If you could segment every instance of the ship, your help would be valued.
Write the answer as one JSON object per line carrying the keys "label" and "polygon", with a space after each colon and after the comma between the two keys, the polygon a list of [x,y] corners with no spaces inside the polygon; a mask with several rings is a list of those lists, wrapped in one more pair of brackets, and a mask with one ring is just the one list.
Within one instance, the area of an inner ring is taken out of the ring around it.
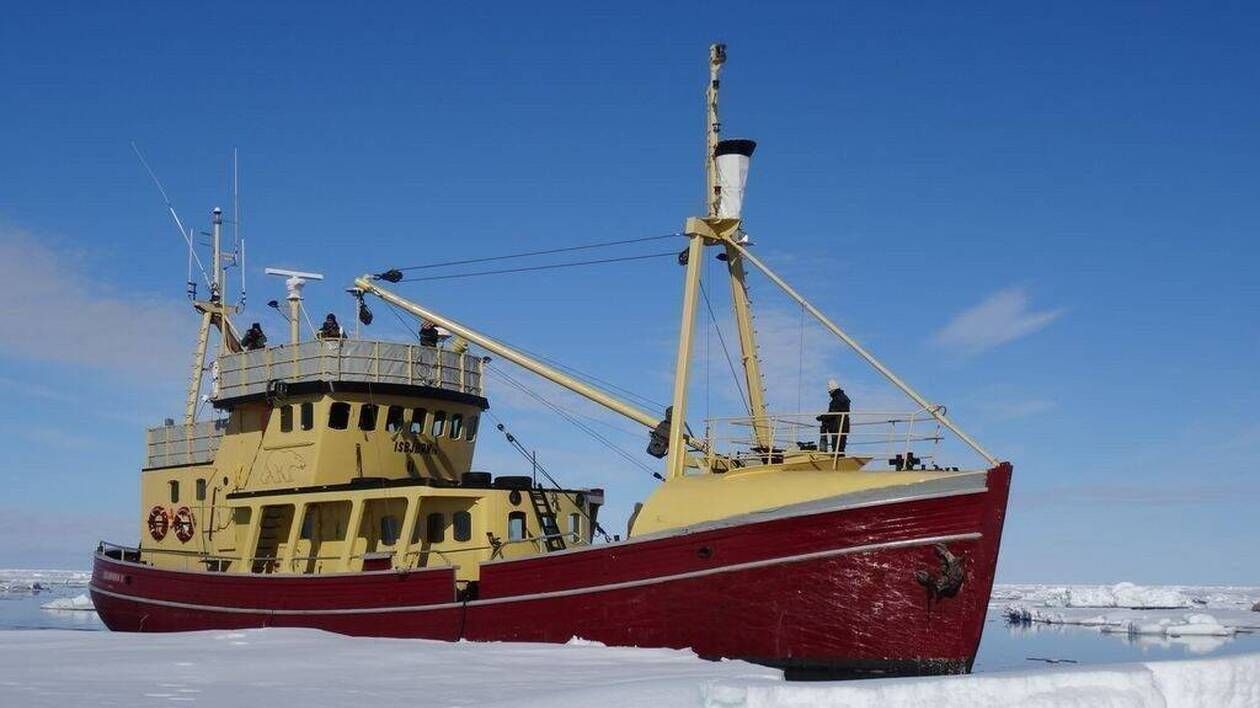
{"label": "ship", "polygon": [[[891,370],[759,258],[741,217],[754,141],[721,138],[717,96],[727,48],[710,46],[705,101],[705,213],[684,220],[680,323],[671,404],[665,411],[643,408],[588,380],[400,294],[398,268],[357,277],[352,288],[361,322],[371,322],[370,300],[422,321],[431,335],[408,343],[350,335],[337,325],[303,337],[303,287],[320,274],[268,269],[286,278],[289,339],[263,347],[232,323],[241,307],[226,302],[225,268],[237,257],[223,250],[223,213],[212,211],[210,297],[192,300],[201,320],[183,418],[147,430],[138,544],[99,542],[89,592],[104,625],[121,633],[301,626],[357,636],[560,643],[579,637],[613,646],[689,648],[703,658],[736,659],[782,668],[790,680],[970,672],[981,639],[1001,538],[1013,465],[990,454],[946,414]],[[659,483],[631,515],[624,534],[608,535],[599,521],[605,490],[557,483],[550,473],[499,475],[473,469],[476,442],[505,428],[481,424],[490,407],[483,382],[491,362],[507,361],[642,426]],[[761,274],[914,403],[902,413],[842,409],[784,414],[768,412],[748,284],[750,268]],[[704,425],[699,435],[687,424],[688,388],[702,268],[706,258],[723,262],[739,344],[738,370],[748,415]],[[980,462],[951,466],[921,447],[938,442],[947,433]],[[197,418],[203,400],[216,411],[208,420]]]}

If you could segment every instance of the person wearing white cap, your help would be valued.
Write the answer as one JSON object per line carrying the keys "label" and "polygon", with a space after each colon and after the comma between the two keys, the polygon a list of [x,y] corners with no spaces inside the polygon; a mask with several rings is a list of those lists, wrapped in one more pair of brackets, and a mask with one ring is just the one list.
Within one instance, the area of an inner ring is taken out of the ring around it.
{"label": "person wearing white cap", "polygon": [[835,379],[828,379],[827,386],[830,396],[830,401],[827,413],[817,416],[820,423],[820,450],[844,454],[847,442],[847,436],[850,431],[850,419],[851,401]]}

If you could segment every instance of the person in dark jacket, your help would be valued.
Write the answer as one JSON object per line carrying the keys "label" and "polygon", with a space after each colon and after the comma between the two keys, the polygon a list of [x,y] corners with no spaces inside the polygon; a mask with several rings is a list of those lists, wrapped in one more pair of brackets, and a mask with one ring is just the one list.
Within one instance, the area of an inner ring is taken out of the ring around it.
{"label": "person in dark jacket", "polygon": [[267,339],[259,323],[255,321],[245,333],[240,342],[243,349],[250,351],[258,350],[265,347]]}
{"label": "person in dark jacket", "polygon": [[339,339],[343,337],[342,330],[334,314],[329,312],[319,332],[320,339]]}
{"label": "person in dark jacket", "polygon": [[435,347],[438,345],[440,338],[440,333],[437,325],[426,320],[422,320],[419,331],[419,341],[422,346]]}
{"label": "person in dark jacket", "polygon": [[850,416],[851,402],[849,398],[834,379],[828,381],[828,389],[830,396],[830,400],[827,414],[818,416],[820,423],[820,450],[844,454],[847,442],[847,436],[850,431]]}

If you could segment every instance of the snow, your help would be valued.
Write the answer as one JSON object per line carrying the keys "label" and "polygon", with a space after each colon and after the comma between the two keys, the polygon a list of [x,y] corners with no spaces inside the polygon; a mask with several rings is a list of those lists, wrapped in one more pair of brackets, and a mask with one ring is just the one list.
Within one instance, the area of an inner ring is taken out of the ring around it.
{"label": "snow", "polygon": [[1165,635],[1171,637],[1207,636],[1231,636],[1237,631],[1260,631],[1260,613],[1250,612],[1249,607],[1260,594],[1260,588],[1250,587],[1142,586],[1128,582],[1109,586],[1067,585],[996,585],[990,602],[1009,601],[996,609],[1013,624],[1055,624],[1096,627],[1105,632],[1138,635]]}
{"label": "snow", "polygon": [[86,587],[91,577],[91,571],[15,569],[0,569],[0,594],[33,594],[56,587]]}
{"label": "snow", "polygon": [[147,635],[51,630],[5,632],[0,647],[0,705],[57,706],[84,704],[129,706],[165,702],[224,704],[281,702],[312,708],[347,705],[528,706],[702,706],[706,708],[923,705],[974,708],[1011,705],[1124,706],[1260,706],[1260,653],[1221,658],[1045,669],[948,677],[811,683],[784,683],[778,671],[737,661],[705,662],[686,650],[603,647],[579,639],[560,645],[353,638],[301,628]]}
{"label": "snow", "polygon": [[95,611],[94,604],[88,595],[84,594],[80,594],[76,596],[68,598],[58,598],[41,605],[41,609],[50,610],[75,611]]}
{"label": "snow", "polygon": [[1111,586],[1091,585],[1053,586],[1000,586],[995,589],[993,597],[1003,599],[1018,599],[1026,603],[1048,607],[1148,608],[1185,608],[1195,604],[1194,599],[1175,586],[1143,586],[1128,582],[1121,582]]}

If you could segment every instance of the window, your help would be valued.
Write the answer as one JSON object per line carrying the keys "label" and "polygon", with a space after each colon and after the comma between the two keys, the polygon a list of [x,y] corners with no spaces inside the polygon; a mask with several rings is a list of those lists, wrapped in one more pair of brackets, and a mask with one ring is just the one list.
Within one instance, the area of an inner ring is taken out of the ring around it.
{"label": "window", "polygon": [[371,431],[375,430],[378,416],[378,407],[374,404],[364,404],[361,408],[358,423],[359,429],[365,431]]}
{"label": "window", "polygon": [[170,502],[173,504],[179,502],[179,484],[178,480],[170,480],[168,483],[170,495]]}
{"label": "window", "polygon": [[392,515],[382,516],[380,522],[381,526],[380,535],[380,542],[385,545],[394,545],[398,540],[400,533],[400,528],[398,518]]}
{"label": "window", "polygon": [[300,426],[302,430],[311,430],[314,426],[314,408],[312,402],[306,402],[301,404],[300,409]]}
{"label": "window", "polygon": [[280,431],[283,433],[288,433],[292,431],[293,427],[293,407],[290,405],[285,405],[280,408]]}
{"label": "window", "polygon": [[453,536],[455,541],[466,542],[470,540],[472,535],[471,522],[471,514],[466,511],[459,511],[454,513],[452,517],[453,527]]}
{"label": "window", "polygon": [[436,411],[433,415],[432,434],[435,438],[440,437],[445,429],[446,415],[445,411]]}
{"label": "window", "polygon": [[444,541],[445,535],[445,521],[443,513],[432,513],[428,515],[426,522],[427,540],[431,543],[438,543]]}
{"label": "window", "polygon": [[404,409],[399,406],[389,406],[387,410],[386,422],[385,426],[387,431],[391,433],[396,433],[402,430],[404,426]]}
{"label": "window", "polygon": [[195,487],[196,499],[203,502],[206,498],[206,491],[207,487],[205,478],[198,478]]}
{"label": "window", "polygon": [[413,409],[410,427],[410,433],[417,436],[423,434],[427,412],[424,408]]}
{"label": "window", "polygon": [[517,541],[524,540],[526,536],[526,517],[524,512],[517,511],[509,513],[508,518],[508,540],[513,541]]}
{"label": "window", "polygon": [[463,418],[462,414],[454,414],[451,419],[450,424],[450,429],[449,434],[452,439],[457,439],[461,436],[463,429]]}
{"label": "window", "polygon": [[350,415],[350,404],[345,402],[334,402],[330,407],[328,428],[339,430],[345,430],[348,426]]}
{"label": "window", "polygon": [[569,529],[575,540],[581,539],[581,515],[578,513],[571,513],[569,516]]}
{"label": "window", "polygon": [[475,440],[477,434],[479,419],[477,416],[470,416],[467,421],[465,438],[470,442]]}

